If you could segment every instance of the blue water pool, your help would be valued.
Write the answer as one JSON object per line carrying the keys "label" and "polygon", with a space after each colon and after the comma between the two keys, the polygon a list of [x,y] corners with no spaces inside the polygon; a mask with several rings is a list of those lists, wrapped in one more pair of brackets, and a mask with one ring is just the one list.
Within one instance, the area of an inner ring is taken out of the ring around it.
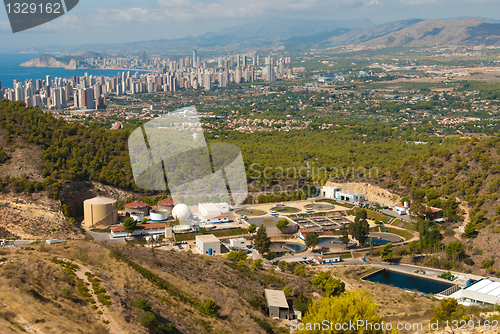
{"label": "blue water pool", "polygon": [[[383,239],[372,238],[372,243],[375,245],[383,245],[391,242],[391,241]],[[370,238],[367,238],[365,242],[365,243],[369,244],[370,242]]]}
{"label": "blue water pool", "polygon": [[270,246],[270,250],[274,252],[286,252],[291,251],[295,253],[301,252],[307,249],[308,248],[304,245],[299,243],[289,242],[272,242]]}
{"label": "blue water pool", "polygon": [[326,237],[324,238],[319,238],[318,245],[318,246],[322,246],[327,247],[327,245],[332,243],[336,243],[340,244],[341,242],[338,238],[334,237]]}
{"label": "blue water pool", "polygon": [[368,276],[362,279],[364,280],[389,285],[411,291],[416,290],[422,293],[427,294],[431,293],[436,294],[441,292],[453,286],[454,285],[421,277],[397,272],[385,269]]}

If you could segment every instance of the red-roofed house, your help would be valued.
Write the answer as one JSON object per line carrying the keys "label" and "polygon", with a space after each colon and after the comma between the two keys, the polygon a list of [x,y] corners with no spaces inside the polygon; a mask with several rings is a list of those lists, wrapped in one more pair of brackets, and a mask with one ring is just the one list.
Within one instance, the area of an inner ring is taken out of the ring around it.
{"label": "red-roofed house", "polygon": [[432,207],[428,208],[431,210],[432,214],[432,218],[433,220],[442,218],[443,217],[443,213],[442,209]]}
{"label": "red-roofed house", "polygon": [[149,204],[144,203],[139,201],[136,201],[131,203],[125,204],[125,212],[127,213],[142,212],[145,216],[149,215],[149,211],[150,207]]}
{"label": "red-roofed house", "polygon": [[395,205],[394,208],[395,211],[400,215],[406,215],[408,212],[408,208],[404,207],[406,206],[399,205]]}
{"label": "red-roofed house", "polygon": [[305,240],[305,237],[307,233],[315,232],[315,230],[311,228],[312,229],[303,229],[299,230],[299,237],[301,240]]}

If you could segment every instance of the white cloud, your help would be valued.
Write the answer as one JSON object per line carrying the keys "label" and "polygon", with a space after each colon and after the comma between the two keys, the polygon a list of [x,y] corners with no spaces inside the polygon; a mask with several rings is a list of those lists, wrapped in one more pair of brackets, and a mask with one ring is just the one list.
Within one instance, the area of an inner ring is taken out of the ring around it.
{"label": "white cloud", "polygon": [[0,21],[0,30],[11,30],[11,27],[9,21]]}
{"label": "white cloud", "polygon": [[162,21],[171,21],[179,23],[197,21],[210,21],[224,19],[252,18],[256,19],[267,17],[279,16],[283,14],[302,14],[307,11],[313,13],[330,11],[334,13],[339,9],[348,9],[365,7],[380,4],[380,0],[260,0],[219,0],[211,1],[189,0],[157,0],[157,9],[148,9],[136,7],[125,9],[97,9],[91,16],[93,22],[97,25],[106,25],[112,22],[131,22],[152,23]]}
{"label": "white cloud", "polygon": [[400,0],[401,2],[401,3],[409,5],[418,5],[422,4],[435,3],[439,1],[437,0]]}
{"label": "white cloud", "polygon": [[60,29],[64,28],[69,29],[77,28],[79,25],[79,19],[77,15],[67,14],[60,17],[41,26],[42,27],[50,29]]}

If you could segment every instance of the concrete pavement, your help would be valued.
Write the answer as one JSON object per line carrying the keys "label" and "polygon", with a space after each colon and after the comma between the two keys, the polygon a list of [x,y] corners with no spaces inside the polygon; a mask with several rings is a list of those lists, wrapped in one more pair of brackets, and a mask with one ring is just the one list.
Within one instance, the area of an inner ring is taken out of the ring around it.
{"label": "concrete pavement", "polygon": [[111,238],[111,234],[109,233],[103,233],[93,232],[85,228],[83,228],[85,232],[93,237],[95,241],[101,241],[125,243],[125,238],[119,238],[115,239]]}

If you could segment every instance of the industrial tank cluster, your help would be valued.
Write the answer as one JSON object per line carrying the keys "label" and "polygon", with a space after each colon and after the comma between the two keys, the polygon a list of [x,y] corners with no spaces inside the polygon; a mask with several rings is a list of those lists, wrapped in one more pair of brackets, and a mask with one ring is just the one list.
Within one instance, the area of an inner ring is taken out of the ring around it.
{"label": "industrial tank cluster", "polygon": [[[125,204],[125,212],[136,221],[141,222],[149,214],[150,220],[154,222],[161,222],[167,220],[171,213],[174,219],[187,220],[192,217],[189,207],[176,201],[168,200],[159,203],[159,209],[154,209],[149,212],[150,206],[141,202],[136,202]],[[100,196],[84,201],[84,217],[83,226],[90,228],[102,226],[107,226],[116,224],[118,220],[117,201],[114,199]]]}

